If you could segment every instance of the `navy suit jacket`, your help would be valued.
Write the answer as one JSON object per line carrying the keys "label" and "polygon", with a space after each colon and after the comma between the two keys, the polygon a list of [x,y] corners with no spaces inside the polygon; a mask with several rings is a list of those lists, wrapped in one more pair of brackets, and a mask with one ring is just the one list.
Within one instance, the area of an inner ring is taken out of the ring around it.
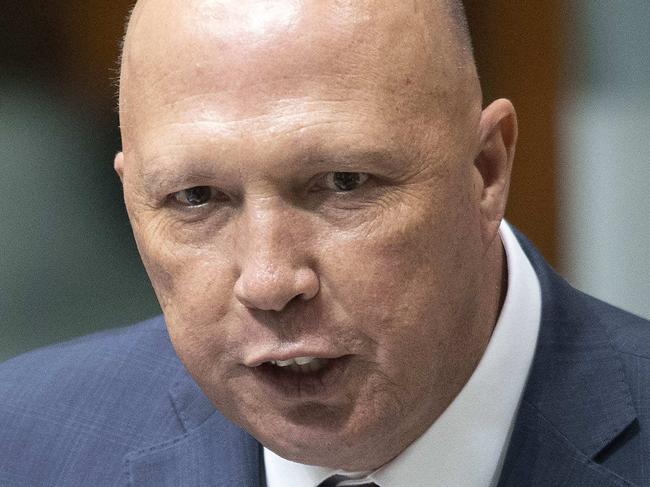
{"label": "navy suit jacket", "polygon": [[[107,332],[32,352],[0,365],[0,487],[34,487],[47,486],[264,487],[263,452],[257,441],[218,412],[187,373],[174,352],[161,316],[132,327]],[[518,236],[539,277],[542,288],[542,321],[536,353],[502,472],[499,487],[593,487],[650,486],[650,323],[582,294],[553,272],[523,236]]]}

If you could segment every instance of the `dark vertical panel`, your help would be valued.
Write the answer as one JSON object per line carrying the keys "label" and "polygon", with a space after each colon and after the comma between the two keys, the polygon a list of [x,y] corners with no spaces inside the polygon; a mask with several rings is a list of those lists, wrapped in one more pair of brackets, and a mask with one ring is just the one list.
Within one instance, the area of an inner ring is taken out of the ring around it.
{"label": "dark vertical panel", "polygon": [[559,0],[546,0],[542,2],[511,2],[503,0],[465,2],[474,41],[479,72],[483,82],[486,104],[499,96],[513,100],[519,116],[520,134],[507,218],[526,233],[553,264],[557,262],[558,236],[556,176],[556,146],[555,133],[559,85],[563,55],[562,5]]}
{"label": "dark vertical panel", "polygon": [[0,1],[0,159],[2,166],[0,188],[6,202],[0,220],[0,360],[29,349],[101,329],[129,323],[159,313],[159,307],[138,256],[124,209],[119,182],[112,168],[112,160],[120,145],[117,116],[114,110],[112,78],[125,16],[132,2],[121,0],[68,0],[64,2],[45,2],[38,0]]}

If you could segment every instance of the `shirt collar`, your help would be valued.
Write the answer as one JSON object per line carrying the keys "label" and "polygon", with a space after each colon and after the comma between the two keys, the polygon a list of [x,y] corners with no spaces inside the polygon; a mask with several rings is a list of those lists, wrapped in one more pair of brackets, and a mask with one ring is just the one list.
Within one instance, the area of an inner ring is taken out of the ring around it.
{"label": "shirt collar", "polygon": [[[508,286],[505,301],[488,345],[476,369],[462,390],[445,411],[426,432],[391,462],[369,475],[356,473],[354,477],[363,477],[383,487],[427,487],[457,485],[480,487],[495,485],[498,479],[520,401],[533,358],[541,317],[541,292],[538,278],[508,224],[504,221],[499,230],[505,250],[508,272]],[[335,474],[350,474],[343,471],[295,463],[282,458],[265,448],[264,455],[268,487],[293,487],[316,486],[326,478]]]}

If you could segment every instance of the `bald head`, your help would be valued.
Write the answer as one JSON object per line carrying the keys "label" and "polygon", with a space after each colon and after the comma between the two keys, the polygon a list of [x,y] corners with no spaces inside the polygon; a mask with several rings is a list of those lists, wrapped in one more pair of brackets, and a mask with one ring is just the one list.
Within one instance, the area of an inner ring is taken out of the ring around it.
{"label": "bald head", "polygon": [[471,52],[471,37],[467,17],[465,11],[463,0],[447,0],[447,5],[448,13],[456,29],[459,44],[463,46],[463,49],[470,50]]}
{"label": "bald head", "polygon": [[[327,2],[284,0],[248,0],[241,2],[193,0],[140,0],[134,10],[125,39],[122,58],[120,101],[123,126],[131,125],[129,93],[135,92],[138,99],[145,100],[151,81],[141,82],[152,73],[182,86],[189,82],[198,83],[198,73],[212,68],[212,88],[223,93],[248,83],[262,89],[260,83],[275,78],[276,84],[298,73],[303,79],[311,74],[334,78],[363,75],[346,70],[365,62],[368,77],[377,75],[385,89],[404,96],[396,103],[439,111],[441,103],[452,111],[475,109],[481,98],[462,1],[456,0],[416,0],[412,2],[375,2],[341,1]],[[190,75],[181,80],[181,74]]]}
{"label": "bald head", "polygon": [[[472,52],[472,47],[471,36],[465,11],[463,0],[443,0],[442,4],[446,8],[447,14],[451,20],[451,24],[454,28],[457,43],[461,51]],[[132,16],[137,6],[136,3],[129,13],[126,20],[127,29],[131,22]],[[122,51],[120,53],[120,60],[122,57]],[[123,43],[120,52],[124,46],[124,41]],[[137,3],[141,3],[144,1],[142,0]]]}

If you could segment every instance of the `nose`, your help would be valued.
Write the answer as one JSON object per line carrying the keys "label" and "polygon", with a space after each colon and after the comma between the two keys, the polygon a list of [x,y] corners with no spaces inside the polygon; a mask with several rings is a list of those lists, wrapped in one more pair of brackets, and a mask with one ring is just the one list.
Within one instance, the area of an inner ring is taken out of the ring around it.
{"label": "nose", "polygon": [[279,214],[273,210],[249,211],[243,216],[238,235],[240,270],[234,289],[235,298],[247,308],[270,311],[281,311],[295,299],[310,300],[318,294],[320,285],[317,274],[309,264],[309,258],[304,240],[297,238],[296,233],[300,232],[302,227],[299,221],[284,214]]}

